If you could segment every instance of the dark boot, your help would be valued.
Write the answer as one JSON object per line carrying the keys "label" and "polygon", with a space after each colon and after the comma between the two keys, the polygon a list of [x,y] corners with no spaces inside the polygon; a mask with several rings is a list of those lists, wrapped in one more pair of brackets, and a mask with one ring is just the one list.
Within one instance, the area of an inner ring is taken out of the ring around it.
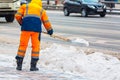
{"label": "dark boot", "polygon": [[22,70],[22,68],[23,58],[21,57],[16,56],[16,58],[17,62],[16,60],[17,65],[16,69],[18,70]]}
{"label": "dark boot", "polygon": [[40,70],[36,67],[38,60],[39,59],[36,59],[32,58],[31,60],[31,64],[30,71],[37,71]]}

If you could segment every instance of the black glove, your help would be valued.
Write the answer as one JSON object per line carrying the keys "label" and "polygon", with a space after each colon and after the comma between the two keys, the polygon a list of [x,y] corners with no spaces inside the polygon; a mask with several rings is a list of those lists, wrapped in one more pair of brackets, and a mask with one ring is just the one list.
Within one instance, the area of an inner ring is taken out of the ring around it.
{"label": "black glove", "polygon": [[18,20],[18,22],[21,27],[22,23],[22,18],[19,22]]}
{"label": "black glove", "polygon": [[48,31],[47,30],[47,34],[52,35],[53,33],[53,29],[52,29]]}
{"label": "black glove", "polygon": [[23,24],[19,23],[20,26]]}

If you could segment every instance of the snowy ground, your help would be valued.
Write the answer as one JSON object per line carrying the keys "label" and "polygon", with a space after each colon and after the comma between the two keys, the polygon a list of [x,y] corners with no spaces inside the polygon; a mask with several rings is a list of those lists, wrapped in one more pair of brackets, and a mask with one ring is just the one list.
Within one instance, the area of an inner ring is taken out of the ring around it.
{"label": "snowy ground", "polygon": [[[6,34],[0,34],[0,75],[0,80],[88,80],[120,80],[120,62],[117,58],[110,55],[105,54],[101,52],[96,52],[92,54],[88,54],[88,55],[80,48],[78,48],[74,46],[70,46],[62,44],[48,43],[42,42],[42,47],[39,63],[38,61],[38,66],[40,69],[40,71],[36,72],[31,72],[29,71],[30,61],[30,53],[31,47],[29,43],[29,47],[27,50],[26,56],[23,63],[23,71],[16,71],[15,69],[16,65],[14,57],[15,57],[17,50],[19,42],[19,36],[9,36]],[[2,29],[1,30],[2,32]],[[86,78],[88,79],[85,79]]]}
{"label": "snowy ground", "polygon": [[[26,55],[29,55],[25,58],[23,66],[23,74],[21,71],[19,74],[19,72],[15,70],[15,66],[16,66],[14,57],[15,57],[17,49],[17,45],[12,45],[9,41],[9,43],[4,42],[0,42],[0,52],[1,50],[0,59],[0,79],[5,80],[13,80],[12,77],[15,80],[19,80],[21,76],[24,80],[27,80],[35,77],[29,77],[32,75],[38,77],[36,78],[40,78],[40,76],[38,75],[42,74],[41,77],[52,73],[46,72],[46,70],[44,69],[57,71],[61,72],[65,72],[71,74],[71,73],[75,75],[79,75],[83,77],[85,77],[91,80],[120,80],[120,75],[119,77],[120,71],[120,61],[116,58],[109,55],[106,55],[102,53],[98,52],[92,54],[86,55],[84,52],[84,51],[74,48],[76,47],[70,46],[65,46],[58,44],[53,44],[49,47],[45,48],[46,49],[41,50],[41,54],[40,59],[38,66],[41,68],[39,72],[36,72],[36,75],[31,72],[29,72],[30,54],[28,54],[30,51],[30,46],[29,48]],[[54,76],[56,76],[57,75],[57,78],[60,77],[55,73]],[[75,78],[73,79],[66,79],[69,80],[76,80]],[[47,78],[49,77],[45,77],[43,78]],[[50,80],[52,80],[51,77]],[[34,79],[30,79],[32,80],[34,80]],[[52,74],[54,73],[53,71]],[[7,77],[5,76],[8,75]],[[58,79],[60,80],[60,78]],[[61,80],[63,80],[62,78]],[[84,80],[83,78],[82,80]]]}

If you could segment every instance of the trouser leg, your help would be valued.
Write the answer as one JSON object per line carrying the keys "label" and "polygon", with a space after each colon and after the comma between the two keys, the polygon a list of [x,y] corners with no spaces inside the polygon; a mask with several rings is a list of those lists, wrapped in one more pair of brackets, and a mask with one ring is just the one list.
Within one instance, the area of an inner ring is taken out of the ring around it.
{"label": "trouser leg", "polygon": [[39,59],[39,55],[40,47],[40,34],[36,32],[33,32],[32,37],[31,35],[32,48],[31,54],[31,58],[34,58]]}
{"label": "trouser leg", "polygon": [[35,71],[39,70],[36,66],[39,59],[39,55],[40,47],[40,34],[36,32],[35,31],[32,35],[31,39],[32,41],[32,46],[31,59],[31,64],[30,71]]}
{"label": "trouser leg", "polygon": [[17,67],[15,68],[18,70],[22,70],[22,67],[23,59],[25,55],[26,50],[28,43],[30,35],[29,36],[28,32],[22,31],[20,37],[20,42],[17,54],[15,58],[16,58]]}

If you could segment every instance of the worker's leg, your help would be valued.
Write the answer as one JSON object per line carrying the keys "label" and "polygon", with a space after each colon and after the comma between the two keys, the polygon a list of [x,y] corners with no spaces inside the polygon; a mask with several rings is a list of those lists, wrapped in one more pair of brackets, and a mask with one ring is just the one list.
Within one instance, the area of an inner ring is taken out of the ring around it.
{"label": "worker's leg", "polygon": [[27,48],[30,36],[30,32],[24,31],[22,31],[20,37],[20,42],[18,50],[16,57],[17,63],[17,68],[15,69],[20,70],[22,70],[22,65],[23,59],[25,55],[26,49]]}
{"label": "worker's leg", "polygon": [[31,59],[31,66],[30,71],[35,71],[39,70],[36,66],[39,59],[39,55],[40,47],[40,33],[37,32],[33,32],[32,35],[31,39],[32,45]]}

